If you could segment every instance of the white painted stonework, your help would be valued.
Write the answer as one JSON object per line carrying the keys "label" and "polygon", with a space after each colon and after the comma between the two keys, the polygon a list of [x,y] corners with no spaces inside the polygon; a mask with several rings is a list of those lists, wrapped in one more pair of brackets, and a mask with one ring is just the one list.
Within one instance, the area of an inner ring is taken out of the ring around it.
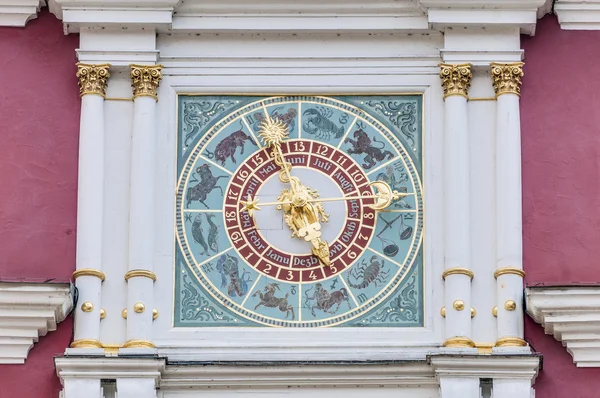
{"label": "white painted stonework", "polygon": [[50,332],[56,330],[58,322],[63,321],[72,308],[71,287],[67,284],[16,283],[0,282],[0,364],[21,364],[25,362],[29,351],[40,338]]}
{"label": "white painted stonework", "polygon": [[[114,397],[158,398],[247,395],[330,396],[333,387],[350,396],[360,395],[459,398],[489,398],[481,382],[492,378],[494,398],[530,398],[539,362],[528,347],[493,347],[502,336],[522,339],[522,278],[494,278],[497,267],[522,267],[520,224],[520,179],[498,180],[495,158],[507,159],[513,174],[520,171],[519,96],[496,102],[488,64],[521,61],[520,34],[534,34],[538,14],[546,12],[546,0],[305,0],[216,1],[202,0],[51,0],[49,9],[63,21],[65,33],[79,33],[79,62],[112,64],[107,94],[102,107],[105,134],[103,151],[79,155],[103,157],[104,192],[98,191],[103,223],[95,223],[94,233],[102,243],[100,266],[107,279],[88,288],[89,297],[97,297],[94,307],[106,309],[105,319],[93,324],[93,331],[107,351],[100,349],[71,348],[55,362],[65,398]],[[176,97],[183,94],[356,94],[423,93],[424,126],[425,258],[425,315],[423,328],[331,328],[315,329],[239,328],[173,328],[174,195],[176,183]],[[473,80],[468,97],[443,98],[439,63],[472,63]],[[132,100],[129,64],[163,65],[157,104],[150,96]],[[125,282],[125,272],[139,267],[155,272],[157,281]],[[446,338],[464,335],[477,344],[476,348],[442,348]],[[455,273],[444,282],[442,274],[451,261],[475,274],[474,278]],[[120,348],[128,339],[150,341],[156,349]],[[141,212],[131,210],[130,201],[136,197],[150,197]],[[146,300],[146,312],[131,315],[133,303]],[[465,299],[466,310],[460,313],[451,307],[456,299]],[[141,249],[132,230],[150,237]],[[512,314],[503,305],[510,298],[520,305]],[[495,255],[500,244],[511,264]],[[520,229],[509,239],[495,232]],[[495,139],[510,132],[510,143]],[[503,207],[495,195],[502,185]],[[150,321],[151,309],[158,312],[157,320]],[[450,315],[444,318],[439,311],[445,306]],[[129,313],[126,320],[120,315],[126,307]],[[491,312],[498,306],[499,319]],[[459,200],[469,196],[468,206]]]}
{"label": "white painted stonework", "polygon": [[535,321],[544,327],[546,334],[552,335],[565,346],[567,350],[573,357],[575,364],[579,367],[600,367],[600,288],[596,286],[579,286],[577,287],[531,287],[526,290],[527,312]]}

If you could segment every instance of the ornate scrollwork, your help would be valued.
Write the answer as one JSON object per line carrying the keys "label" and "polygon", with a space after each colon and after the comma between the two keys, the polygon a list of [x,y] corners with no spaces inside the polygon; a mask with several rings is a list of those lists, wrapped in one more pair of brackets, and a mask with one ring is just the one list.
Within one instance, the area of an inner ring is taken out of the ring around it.
{"label": "ornate scrollwork", "polygon": [[106,95],[107,81],[110,76],[109,70],[110,66],[109,64],[105,64],[97,65],[91,64],[77,63],[78,70],[76,76],[78,79],[78,83],[80,90],[80,96],[91,94],[96,94],[105,97]]}
{"label": "ornate scrollwork", "polygon": [[470,87],[472,77],[471,64],[459,64],[455,65],[451,64],[440,64],[440,77],[442,81],[442,86],[444,90],[444,99],[449,96],[458,95],[468,98],[468,91]]}
{"label": "ornate scrollwork", "polygon": [[508,94],[510,93],[520,95],[520,89],[522,82],[522,77],[524,76],[523,67],[524,63],[520,62],[515,63],[502,64],[498,63],[491,63],[491,74],[493,81],[493,87],[497,97],[503,94]]}
{"label": "ornate scrollwork", "polygon": [[160,81],[162,78],[162,65],[147,66],[141,65],[135,65],[134,64],[130,65],[130,76],[132,80],[133,94],[134,98],[142,96],[149,96],[158,100],[157,91]]}

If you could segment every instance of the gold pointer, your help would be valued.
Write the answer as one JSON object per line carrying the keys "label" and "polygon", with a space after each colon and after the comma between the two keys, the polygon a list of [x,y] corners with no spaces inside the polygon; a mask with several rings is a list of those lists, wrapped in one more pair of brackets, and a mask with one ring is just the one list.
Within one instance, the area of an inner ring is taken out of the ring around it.
{"label": "gold pointer", "polygon": [[[382,181],[374,181],[370,185],[375,186],[378,191],[378,193],[374,195],[363,195],[321,199],[319,198],[308,199],[304,202],[308,203],[319,202],[319,203],[328,202],[361,199],[374,199],[378,201],[375,204],[367,206],[375,210],[381,210],[387,208],[392,202],[407,196],[413,195],[413,193],[400,193],[397,191],[392,191],[388,184]],[[259,207],[258,199],[248,196],[248,200],[239,202],[245,207],[241,210],[246,210],[252,217],[254,210],[260,210],[260,206],[271,206],[278,205],[293,204],[293,201],[283,201],[260,203]]]}
{"label": "gold pointer", "polygon": [[[292,236],[302,238],[313,245],[312,252],[320,261],[324,266],[330,266],[330,256],[328,243],[321,239],[321,221],[327,222],[328,218],[320,203],[308,203],[309,199],[318,197],[317,193],[303,185],[298,177],[290,175],[291,164],[286,162],[281,147],[281,143],[289,134],[286,124],[267,116],[265,121],[261,125],[259,135],[265,144],[272,148],[271,154],[276,164],[283,169],[278,176],[280,181],[291,184],[289,188],[282,191],[282,194],[278,197],[279,203],[278,209],[284,210],[284,220],[292,232]],[[256,202],[249,197],[245,206],[253,202],[256,210]],[[252,215],[254,211],[250,210],[248,214]]]}

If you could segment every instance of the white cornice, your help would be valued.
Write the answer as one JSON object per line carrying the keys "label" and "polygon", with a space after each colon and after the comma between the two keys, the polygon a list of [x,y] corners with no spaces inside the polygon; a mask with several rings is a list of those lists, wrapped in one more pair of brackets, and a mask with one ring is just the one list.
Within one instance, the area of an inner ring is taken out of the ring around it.
{"label": "white cornice", "polygon": [[600,0],[558,0],[554,6],[554,11],[557,15],[562,29],[569,30],[600,30]]}
{"label": "white cornice", "polygon": [[526,289],[527,312],[535,321],[543,326],[546,333],[552,335],[564,345],[578,367],[600,367],[600,286],[580,286],[578,287],[531,287]]}
{"label": "white cornice", "polygon": [[128,378],[150,378],[154,380],[157,387],[160,384],[161,376],[164,371],[166,360],[162,358],[151,357],[123,358],[95,356],[66,356],[55,358],[55,366],[57,374],[62,382],[70,378],[105,379]]}
{"label": "white cornice", "polygon": [[41,6],[45,5],[45,0],[0,0],[0,26],[24,27],[28,21],[37,17],[37,13]]}
{"label": "white cornice", "polygon": [[24,363],[29,351],[40,336],[45,336],[47,332],[56,330],[57,324],[63,320],[71,309],[72,305],[70,284],[14,283],[6,283],[0,282],[0,364],[19,363]]}
{"label": "white cornice", "polygon": [[540,360],[539,356],[533,354],[529,355],[455,355],[441,354],[428,356],[428,361],[432,366],[437,377],[472,377],[498,379],[526,379],[531,380],[532,384],[537,376],[539,370]]}

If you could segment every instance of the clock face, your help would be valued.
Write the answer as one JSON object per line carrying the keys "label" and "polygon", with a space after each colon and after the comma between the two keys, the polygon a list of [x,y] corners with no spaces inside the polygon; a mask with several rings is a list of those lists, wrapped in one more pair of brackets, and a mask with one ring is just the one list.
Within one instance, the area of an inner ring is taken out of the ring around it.
{"label": "clock face", "polygon": [[[176,247],[175,326],[261,326],[286,327],[363,326],[423,326],[422,285],[422,237],[423,213],[421,179],[421,96],[402,96],[322,97],[318,96],[260,97],[238,96],[180,96],[179,101],[178,148],[178,183],[176,195]],[[280,204],[290,186],[289,176],[302,184],[318,211],[291,216],[289,208]],[[291,168],[285,172],[273,148],[261,141],[261,129],[267,122],[279,125],[288,134],[279,146],[280,154]],[[301,238],[297,229],[311,224],[311,214],[318,218],[318,241],[327,243],[325,262],[313,249],[315,239]],[[377,180],[403,195],[385,209],[375,210],[372,196],[379,193]],[[249,212],[244,205],[251,200],[258,202],[259,209]]]}

